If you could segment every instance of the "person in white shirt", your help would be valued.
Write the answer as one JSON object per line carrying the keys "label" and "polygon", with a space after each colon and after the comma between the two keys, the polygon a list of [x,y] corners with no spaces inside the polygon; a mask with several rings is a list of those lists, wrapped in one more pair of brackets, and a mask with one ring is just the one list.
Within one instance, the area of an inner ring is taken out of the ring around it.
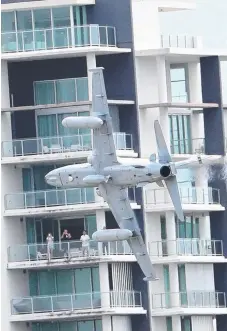
{"label": "person in white shirt", "polygon": [[82,241],[82,252],[83,256],[87,255],[88,257],[89,253],[89,244],[90,238],[86,233],[86,231],[83,231],[83,235],[81,236],[80,241]]}
{"label": "person in white shirt", "polygon": [[46,239],[47,244],[47,248],[48,258],[50,259],[52,257],[54,246],[54,238],[51,233],[49,233]]}

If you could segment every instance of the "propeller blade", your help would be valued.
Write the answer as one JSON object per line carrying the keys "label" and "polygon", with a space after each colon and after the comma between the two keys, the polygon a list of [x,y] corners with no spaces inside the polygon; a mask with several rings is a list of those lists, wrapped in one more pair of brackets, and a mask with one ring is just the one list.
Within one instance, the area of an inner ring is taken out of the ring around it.
{"label": "propeller blade", "polygon": [[165,183],[172,201],[174,206],[175,210],[177,216],[180,221],[184,221],[184,216],[181,201],[179,190],[176,178],[175,176],[171,176],[165,180]]}
{"label": "propeller blade", "polygon": [[156,135],[156,141],[158,149],[159,163],[163,164],[170,163],[172,160],[171,156],[169,152],[163,135],[161,127],[157,119],[154,123],[155,137]]}

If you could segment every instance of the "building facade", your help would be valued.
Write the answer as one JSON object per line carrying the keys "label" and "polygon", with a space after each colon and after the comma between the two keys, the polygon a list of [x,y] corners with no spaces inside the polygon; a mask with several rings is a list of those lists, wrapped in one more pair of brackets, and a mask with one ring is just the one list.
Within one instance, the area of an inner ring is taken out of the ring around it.
{"label": "building facade", "polygon": [[[44,182],[44,175],[57,166],[85,162],[92,148],[91,132],[85,129],[73,130],[61,126],[62,119],[70,114],[74,116],[87,116],[91,110],[91,98],[92,94],[90,68],[103,67],[109,107],[113,122],[115,145],[119,156],[127,158],[148,157],[157,150],[152,124],[158,118],[174,160],[183,160],[194,154],[220,155],[224,161],[226,153],[227,106],[222,103],[220,61],[227,59],[227,50],[203,50],[201,39],[196,37],[160,35],[160,16],[163,12],[194,9],[196,4],[191,0],[114,0],[60,0],[30,1],[2,0],[2,67],[1,74],[2,92],[1,126],[2,134],[2,296],[4,300],[2,326],[5,331],[180,331],[223,331],[227,329],[227,214],[227,194],[224,167],[222,163],[209,169],[202,166],[191,170],[185,169],[177,172],[185,219],[182,223],[176,217],[167,192],[154,184],[141,189],[129,190],[128,194],[159,278],[156,282],[146,283],[133,255],[125,242],[108,243],[105,247],[90,240],[89,256],[82,256],[80,237],[85,228],[90,238],[95,229],[116,228],[116,223],[106,203],[91,189],[54,189]],[[65,228],[71,233],[72,239],[64,243],[61,237]],[[48,245],[46,239],[50,232],[54,238],[54,245]]]}

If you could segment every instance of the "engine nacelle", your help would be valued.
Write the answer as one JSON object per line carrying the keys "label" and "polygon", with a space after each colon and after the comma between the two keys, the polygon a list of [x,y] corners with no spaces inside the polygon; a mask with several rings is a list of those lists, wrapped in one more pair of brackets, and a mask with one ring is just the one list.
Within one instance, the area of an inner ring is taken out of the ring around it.
{"label": "engine nacelle", "polygon": [[103,122],[100,118],[92,116],[80,116],[76,117],[67,117],[63,119],[62,124],[64,127],[71,128],[79,128],[92,129],[96,129],[101,127],[103,123]]}
{"label": "engine nacelle", "polygon": [[131,231],[128,229],[106,229],[104,230],[99,230],[93,233],[92,238],[94,240],[98,242],[106,242],[121,241],[130,239],[133,235],[132,231]]}

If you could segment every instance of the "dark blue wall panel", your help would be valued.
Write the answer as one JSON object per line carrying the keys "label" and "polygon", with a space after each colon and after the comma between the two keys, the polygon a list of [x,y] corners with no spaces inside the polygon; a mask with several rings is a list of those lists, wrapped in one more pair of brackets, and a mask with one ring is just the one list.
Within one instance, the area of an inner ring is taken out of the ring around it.
{"label": "dark blue wall panel", "polygon": [[[33,81],[58,79],[78,77],[86,77],[87,75],[86,58],[70,58],[68,59],[58,59],[35,61],[15,62],[9,63],[8,67],[9,73],[9,80],[10,92],[13,96],[14,106],[25,106],[34,105]],[[12,138],[30,138],[36,136],[35,123],[35,111],[21,111],[19,112],[15,112],[13,122],[14,120],[14,132],[15,136]]]}
{"label": "dark blue wall panel", "polygon": [[[224,123],[223,116],[222,90],[220,70],[220,62],[217,56],[205,57],[200,59],[203,102],[218,103],[219,107],[218,108],[204,109],[203,113],[204,115],[205,143],[205,150],[207,155],[225,155]],[[211,235],[212,239],[223,240],[224,253],[227,258],[227,211],[219,212],[214,212],[210,213],[211,231]],[[209,183],[212,187],[220,190],[221,204],[227,209],[227,189],[226,184],[221,175],[223,169],[222,166],[212,166],[212,177]],[[219,265],[215,263],[214,267],[215,287],[217,291],[225,292],[227,295],[227,265],[225,264]],[[217,327],[218,331],[222,331],[227,329],[227,316],[217,316]]]}
{"label": "dark blue wall panel", "polygon": [[132,35],[131,14],[130,1],[126,0],[122,1],[123,0],[96,0],[96,4],[92,6],[87,6],[87,14],[88,24],[97,24],[106,26],[112,26],[116,28],[116,33],[118,46],[123,47],[131,47],[132,43]]}

